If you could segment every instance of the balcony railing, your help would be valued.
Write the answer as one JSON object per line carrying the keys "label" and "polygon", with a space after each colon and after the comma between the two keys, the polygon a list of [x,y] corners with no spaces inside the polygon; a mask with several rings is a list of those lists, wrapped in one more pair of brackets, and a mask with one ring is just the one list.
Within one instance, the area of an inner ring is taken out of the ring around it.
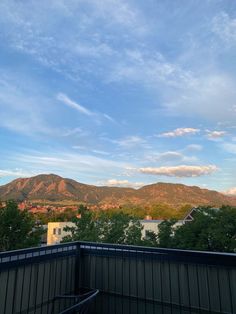
{"label": "balcony railing", "polygon": [[90,313],[138,314],[161,313],[181,314],[208,313],[236,313],[236,254],[228,254],[153,248],[81,242],[75,242],[58,245],[0,253],[0,314],[4,313],[58,313],[71,305],[70,300],[63,299],[59,302],[54,302],[55,296],[77,294],[93,289],[99,289],[100,293],[90,308]]}

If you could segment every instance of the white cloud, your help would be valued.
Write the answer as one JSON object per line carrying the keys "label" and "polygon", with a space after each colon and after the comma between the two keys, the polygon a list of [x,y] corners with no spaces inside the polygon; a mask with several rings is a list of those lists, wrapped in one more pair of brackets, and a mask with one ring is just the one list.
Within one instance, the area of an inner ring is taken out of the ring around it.
{"label": "white cloud", "polygon": [[77,127],[75,128],[65,130],[64,134],[62,135],[66,137],[68,136],[75,135],[87,135],[87,132],[86,132],[80,128]]}
{"label": "white cloud", "polygon": [[142,12],[138,10],[136,6],[132,6],[128,1],[120,0],[107,0],[99,1],[101,0],[90,1],[90,11],[92,8],[94,16],[99,19],[103,19],[103,22],[109,27],[116,25],[118,25],[122,28],[128,33],[132,34],[134,36],[141,36],[146,33],[147,29],[146,25],[143,21],[143,17]]}
{"label": "white cloud", "polygon": [[71,147],[74,149],[85,150],[86,150],[86,147],[84,146],[79,145],[75,145]]}
{"label": "white cloud", "polygon": [[[2,71],[0,78],[0,126],[15,132],[25,134],[31,136],[35,135],[36,133],[42,135],[53,135],[56,131],[53,127],[46,122],[45,115],[47,114],[47,110],[50,104],[47,98],[40,96],[36,92],[36,85],[24,76],[16,78],[10,73]],[[40,106],[38,105],[43,102],[46,106]],[[38,91],[40,89],[38,85],[37,87]]]}
{"label": "white cloud", "polygon": [[200,132],[200,129],[192,128],[178,128],[172,131],[163,133],[157,136],[160,137],[179,137],[187,135],[194,135]]}
{"label": "white cloud", "polygon": [[102,57],[109,56],[115,53],[111,47],[107,44],[103,43],[99,43],[96,45],[92,45],[88,43],[79,43],[77,47],[76,48],[76,52],[81,56],[88,58],[93,57],[98,58]]}
{"label": "white cloud", "polygon": [[111,116],[107,114],[103,114],[104,117],[108,120],[114,123],[118,124],[115,120],[115,119],[111,117]]}
{"label": "white cloud", "polygon": [[35,172],[25,171],[21,169],[8,170],[4,170],[0,169],[0,178],[3,177],[27,177],[32,176],[38,174]]}
{"label": "white cloud", "polygon": [[62,93],[60,93],[57,95],[57,99],[65,104],[70,107],[78,111],[83,114],[90,116],[94,115],[94,113],[88,109],[82,106],[76,102],[72,100],[66,95]]}
{"label": "white cloud", "polygon": [[202,145],[196,144],[191,144],[187,146],[184,150],[185,151],[202,151],[203,148]]}
{"label": "white cloud", "polygon": [[[236,116],[232,117],[232,111],[235,104],[235,79],[226,73],[220,73],[217,68],[208,66],[209,57],[204,63],[195,50],[186,52],[190,59],[186,67],[183,50],[178,52],[178,57],[169,59],[160,53],[154,52],[147,36],[141,46],[137,40],[141,36],[151,33],[153,25],[144,14],[137,4],[121,0],[107,0],[101,1],[95,0],[93,1],[50,1],[50,6],[43,1],[40,5],[30,2],[27,6],[20,2],[10,1],[1,1],[0,8],[2,15],[3,25],[8,31],[7,42],[12,48],[31,55],[35,59],[58,72],[62,75],[81,82],[85,73],[99,80],[112,82],[124,80],[130,83],[134,82],[150,88],[157,93],[164,107],[170,112],[181,115],[192,115],[196,113],[205,118],[217,119],[229,117],[235,120]],[[235,19],[230,18],[225,12],[216,17],[213,23],[213,31],[232,40],[235,36]],[[196,32],[196,45],[203,48],[202,33]],[[217,63],[218,50],[212,53],[212,63]],[[157,26],[166,18],[161,16],[156,26],[158,37],[162,38]],[[56,25],[61,25],[62,21],[64,25],[63,32],[58,32]],[[89,62],[83,62],[80,57],[86,55],[90,56]],[[183,34],[179,43],[185,38],[189,38],[190,30]],[[90,110],[78,104],[83,112],[89,114]],[[118,49],[115,41],[119,33],[120,43]],[[205,25],[212,31],[212,21]],[[96,57],[100,57],[99,62],[93,61]],[[50,19],[53,12],[54,24]],[[193,28],[193,34],[199,27]]]}
{"label": "white cloud", "polygon": [[162,153],[157,156],[157,160],[172,160],[175,159],[173,160],[177,159],[178,160],[183,158],[183,155],[181,153],[173,151],[170,151]]}
{"label": "white cloud", "polygon": [[192,74],[192,78],[187,83],[183,84],[180,88],[175,90],[171,93],[163,95],[165,99],[165,103],[166,113],[170,115],[181,116],[186,116],[193,117],[195,115],[210,121],[217,121],[221,120],[229,121],[229,125],[235,122],[236,116],[236,112],[231,111],[235,104],[236,94],[236,88],[235,90],[236,80],[232,75],[217,71],[213,72],[204,71],[206,72],[202,74]]}
{"label": "white cloud", "polygon": [[222,144],[221,147],[227,152],[232,154],[236,154],[236,144],[234,143],[232,143],[226,142]]}
{"label": "white cloud", "polygon": [[144,48],[140,48],[135,50],[125,50],[122,54],[122,58],[118,59],[114,65],[108,81],[111,82],[127,81],[129,84],[134,82],[139,83],[149,88],[163,92],[163,88],[166,90],[167,87],[174,88],[178,88],[183,85],[186,85],[191,78],[189,73],[185,71],[177,64],[168,62],[162,54],[158,52],[154,52],[150,50],[145,50]]}
{"label": "white cloud", "polygon": [[95,121],[96,119],[98,123],[100,123],[100,119],[105,119],[111,122],[116,123],[114,119],[107,114],[94,112],[79,104],[67,96],[66,94],[62,93],[58,93],[57,95],[57,99],[66,105],[70,107],[87,116],[95,118]]}
{"label": "white cloud", "polygon": [[114,187],[126,187],[139,188],[145,185],[143,182],[131,182],[127,180],[121,180],[113,179],[109,179],[109,180],[101,182],[98,184],[102,185]]}
{"label": "white cloud", "polygon": [[112,142],[113,142],[124,148],[132,148],[134,147],[146,145],[146,140],[138,136],[128,136],[119,140],[112,140]]}
{"label": "white cloud", "polygon": [[30,150],[28,154],[16,154],[14,157],[15,162],[19,163],[23,166],[28,169],[36,169],[42,173],[57,173],[63,176],[68,176],[72,178],[77,178],[78,180],[83,182],[83,177],[89,178],[93,178],[93,183],[95,178],[99,178],[104,177],[104,173],[116,176],[120,174],[130,164],[111,160],[108,158],[95,156],[91,154],[87,153],[82,153],[79,151],[75,153],[66,153],[61,151],[57,151],[49,153],[30,152]]}
{"label": "white cloud", "polygon": [[153,162],[157,162],[167,163],[172,162],[170,163],[177,162],[196,162],[197,158],[194,156],[189,156],[191,157],[186,156],[182,153],[178,151],[168,151],[163,153],[153,154],[151,155],[146,157],[146,159],[151,161]]}
{"label": "white cloud", "polygon": [[[81,81],[81,72],[86,71],[95,75],[100,73],[103,78],[108,66],[107,59],[115,57],[119,59],[121,55],[120,48],[115,50],[110,44],[118,38],[114,33],[119,32],[119,38],[124,40],[138,38],[146,33],[147,27],[143,20],[143,12],[124,0],[82,1],[77,1],[51,0],[49,5],[46,1],[41,1],[40,4],[32,2],[26,4],[9,0],[0,0],[1,22],[2,29],[7,28],[7,42],[12,48],[30,56],[46,67],[48,67],[68,78],[75,81]],[[84,57],[94,61],[98,58],[100,63],[90,62],[83,63],[81,59]],[[58,25],[63,25],[63,30],[58,32]],[[96,71],[90,68],[95,65]],[[51,19],[53,14],[53,24]]]}
{"label": "white cloud", "polygon": [[230,196],[236,196],[236,187],[233,187],[228,190],[224,192],[223,193]]}
{"label": "white cloud", "polygon": [[226,12],[222,12],[216,16],[213,20],[212,27],[213,32],[219,36],[223,42],[224,42],[231,46],[232,45],[236,44],[236,18],[231,18]]}
{"label": "white cloud", "polygon": [[94,149],[91,151],[96,154],[107,156],[111,154],[109,153],[108,152]]}
{"label": "white cloud", "polygon": [[206,135],[208,139],[213,140],[221,139],[222,138],[226,135],[227,135],[227,132],[225,131],[214,131],[206,130],[207,134],[208,135]]}
{"label": "white cloud", "polygon": [[153,167],[139,168],[138,171],[144,174],[156,175],[160,176],[177,177],[181,178],[182,177],[196,177],[205,175],[209,175],[213,173],[218,169],[215,165],[201,166],[194,166],[180,165],[182,166],[164,167]]}

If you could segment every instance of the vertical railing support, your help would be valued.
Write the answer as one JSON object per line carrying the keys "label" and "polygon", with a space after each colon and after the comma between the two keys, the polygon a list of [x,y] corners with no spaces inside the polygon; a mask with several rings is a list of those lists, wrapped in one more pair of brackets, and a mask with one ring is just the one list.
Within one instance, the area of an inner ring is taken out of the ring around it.
{"label": "vertical railing support", "polygon": [[80,273],[81,275],[81,271],[80,269],[82,265],[81,262],[81,246],[79,242],[77,242],[76,245],[76,253],[75,266],[75,270],[74,287],[74,293],[77,294],[78,294],[81,287],[81,278]]}

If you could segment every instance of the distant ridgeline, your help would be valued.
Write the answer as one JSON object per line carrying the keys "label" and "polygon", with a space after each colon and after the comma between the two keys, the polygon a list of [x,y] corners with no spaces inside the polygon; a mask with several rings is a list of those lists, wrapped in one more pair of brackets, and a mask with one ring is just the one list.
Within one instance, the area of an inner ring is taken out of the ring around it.
{"label": "distant ridgeline", "polygon": [[18,202],[27,201],[28,207],[36,207],[28,204],[38,204],[39,211],[49,211],[52,209],[60,211],[61,208],[70,208],[76,210],[76,206],[81,203],[86,205],[89,209],[94,210],[100,209],[117,211],[117,209],[121,209],[126,212],[134,214],[138,217],[143,218],[146,214],[151,215],[154,219],[175,217],[182,218],[192,207],[201,205],[219,207],[223,205],[227,205],[236,206],[236,199],[225,195],[218,192],[200,188],[195,186],[188,186],[180,184],[160,183],[145,186],[139,189],[115,187],[103,187],[83,184],[71,179],[67,179],[56,175],[51,174],[49,175],[40,175],[29,178],[17,179],[7,184],[0,187],[0,199],[3,201],[11,199],[18,201]]}

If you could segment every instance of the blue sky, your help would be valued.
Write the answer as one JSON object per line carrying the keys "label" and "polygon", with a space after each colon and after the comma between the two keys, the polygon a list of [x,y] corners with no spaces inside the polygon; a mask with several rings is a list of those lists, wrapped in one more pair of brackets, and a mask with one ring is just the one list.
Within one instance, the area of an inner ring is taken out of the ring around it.
{"label": "blue sky", "polygon": [[224,191],[236,192],[236,2],[232,0],[188,0],[164,1],[148,0],[144,1],[130,0],[53,0],[49,1],[1,0],[0,11],[0,184],[4,184],[15,178],[45,173],[54,173],[89,184],[127,186],[137,187],[156,182],[177,182]]}

